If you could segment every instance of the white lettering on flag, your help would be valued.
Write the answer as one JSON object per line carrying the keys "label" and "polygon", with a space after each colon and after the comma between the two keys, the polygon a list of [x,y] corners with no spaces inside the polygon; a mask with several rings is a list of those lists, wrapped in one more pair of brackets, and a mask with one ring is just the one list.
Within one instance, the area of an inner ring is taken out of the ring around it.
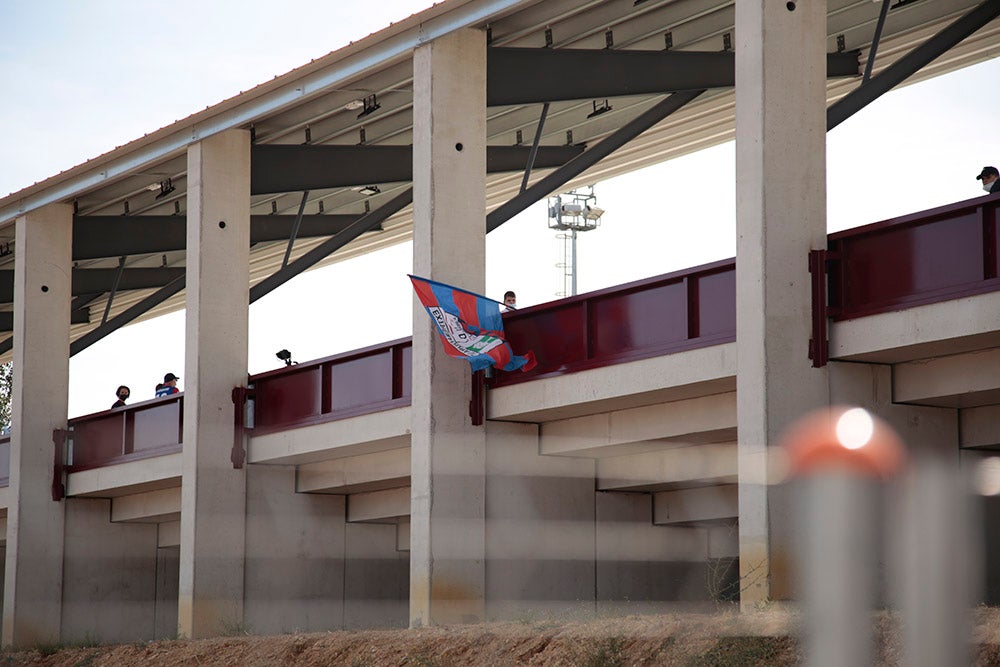
{"label": "white lettering on flag", "polygon": [[470,333],[463,328],[459,319],[452,314],[445,311],[439,307],[430,307],[428,309],[441,334],[449,343],[466,356],[473,356],[485,353],[503,344],[503,340],[495,336],[487,335],[478,335]]}

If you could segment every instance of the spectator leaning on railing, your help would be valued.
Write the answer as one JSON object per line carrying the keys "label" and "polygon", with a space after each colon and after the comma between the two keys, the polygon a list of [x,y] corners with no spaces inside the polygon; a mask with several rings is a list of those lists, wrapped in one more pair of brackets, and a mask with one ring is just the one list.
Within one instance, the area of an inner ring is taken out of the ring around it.
{"label": "spectator leaning on railing", "polygon": [[179,389],[175,385],[180,378],[172,373],[166,373],[162,384],[157,385],[156,390],[155,397],[159,398],[160,397],[167,396],[178,393]]}
{"label": "spectator leaning on railing", "polygon": [[982,187],[987,193],[992,194],[1000,192],[1000,172],[996,167],[990,166],[985,166],[976,178],[982,182]]}

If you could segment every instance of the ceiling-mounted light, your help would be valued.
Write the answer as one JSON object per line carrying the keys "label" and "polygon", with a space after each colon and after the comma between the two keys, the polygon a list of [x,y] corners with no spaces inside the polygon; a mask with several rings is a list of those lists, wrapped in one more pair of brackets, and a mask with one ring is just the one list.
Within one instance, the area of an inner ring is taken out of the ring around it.
{"label": "ceiling-mounted light", "polygon": [[362,100],[363,111],[358,114],[357,118],[360,119],[373,113],[380,108],[380,104],[377,101],[377,96],[373,93]]}
{"label": "ceiling-mounted light", "polygon": [[600,105],[595,99],[593,102],[593,111],[587,115],[587,119],[601,115],[612,110],[612,107],[606,98]]}
{"label": "ceiling-mounted light", "polygon": [[356,99],[350,101],[345,104],[343,108],[346,110],[353,111],[364,108],[364,101],[361,99]]}
{"label": "ceiling-mounted light", "polygon": [[160,193],[156,195],[155,199],[160,199],[168,195],[176,190],[176,188],[172,183],[172,179],[168,177],[165,181],[161,181],[159,184]]}
{"label": "ceiling-mounted light", "polygon": [[363,187],[353,188],[356,192],[365,196],[372,196],[381,193],[379,186],[375,185],[368,185]]}

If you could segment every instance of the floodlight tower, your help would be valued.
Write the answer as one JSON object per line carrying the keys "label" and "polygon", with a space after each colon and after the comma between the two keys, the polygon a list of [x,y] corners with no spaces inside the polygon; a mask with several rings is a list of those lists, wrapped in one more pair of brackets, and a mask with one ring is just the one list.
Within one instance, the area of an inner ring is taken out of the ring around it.
{"label": "floodlight tower", "polygon": [[[577,294],[577,233],[589,231],[597,228],[605,210],[596,206],[596,196],[592,185],[583,190],[574,190],[568,193],[548,198],[548,225],[550,229],[569,232],[557,236],[563,243],[563,263],[556,265],[563,269],[563,291],[560,296],[573,296]],[[569,290],[567,290],[567,281],[569,281]]]}

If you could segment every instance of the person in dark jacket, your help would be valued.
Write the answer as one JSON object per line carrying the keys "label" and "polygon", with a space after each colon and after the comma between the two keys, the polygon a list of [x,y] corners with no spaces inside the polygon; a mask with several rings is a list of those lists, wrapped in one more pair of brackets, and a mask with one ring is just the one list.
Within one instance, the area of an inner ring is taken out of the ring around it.
{"label": "person in dark jacket", "polygon": [[118,399],[111,407],[112,409],[126,406],[126,402],[130,395],[130,388],[124,385],[120,385],[116,391],[116,395]]}
{"label": "person in dark jacket", "polygon": [[992,194],[1000,192],[1000,172],[996,167],[990,166],[985,166],[976,178],[982,182],[982,187],[987,193]]}

